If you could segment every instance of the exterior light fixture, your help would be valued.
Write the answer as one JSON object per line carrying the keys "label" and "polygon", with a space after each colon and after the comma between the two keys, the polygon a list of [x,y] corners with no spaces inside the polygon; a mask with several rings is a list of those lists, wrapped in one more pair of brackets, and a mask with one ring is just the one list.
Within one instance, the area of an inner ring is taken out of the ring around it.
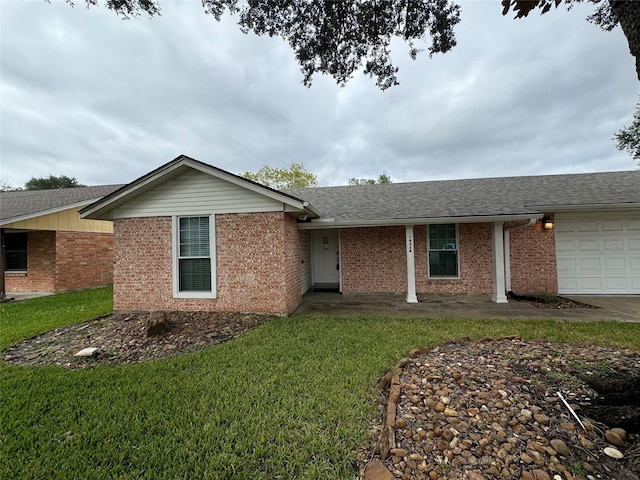
{"label": "exterior light fixture", "polygon": [[553,230],[554,226],[554,222],[552,218],[548,216],[543,216],[542,221],[542,225],[544,230],[549,230],[547,231]]}

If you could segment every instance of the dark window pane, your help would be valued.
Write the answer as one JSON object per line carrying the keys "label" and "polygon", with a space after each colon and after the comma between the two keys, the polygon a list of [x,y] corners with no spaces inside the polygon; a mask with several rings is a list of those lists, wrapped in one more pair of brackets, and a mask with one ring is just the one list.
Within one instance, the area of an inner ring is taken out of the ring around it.
{"label": "dark window pane", "polygon": [[27,251],[27,233],[5,233],[5,251],[20,250]]}
{"label": "dark window pane", "polygon": [[455,277],[458,276],[457,265],[457,251],[431,251],[429,254],[429,270],[431,276],[451,276]]}
{"label": "dark window pane", "polygon": [[439,225],[429,225],[429,248],[434,250],[443,249],[456,249],[457,245],[455,231],[455,224],[443,224]]}
{"label": "dark window pane", "polygon": [[198,258],[194,259],[181,259],[179,262],[179,291],[211,291],[211,262],[209,258]]}
{"label": "dark window pane", "polygon": [[455,224],[429,225],[429,275],[433,277],[458,277],[457,245],[456,230]]}
{"label": "dark window pane", "polygon": [[6,252],[6,270],[11,271],[11,270],[22,271],[27,271],[27,255],[26,251],[24,252]]}
{"label": "dark window pane", "polygon": [[27,271],[27,233],[12,233],[10,234],[5,234],[5,270],[10,271]]}

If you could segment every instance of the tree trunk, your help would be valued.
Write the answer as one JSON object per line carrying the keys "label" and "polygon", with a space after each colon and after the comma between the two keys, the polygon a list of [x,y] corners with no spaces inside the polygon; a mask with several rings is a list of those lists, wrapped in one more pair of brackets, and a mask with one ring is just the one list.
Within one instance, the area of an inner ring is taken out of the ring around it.
{"label": "tree trunk", "polygon": [[639,81],[640,79],[640,1],[631,1],[609,0],[613,12],[619,20],[622,29],[628,41],[631,55],[635,57],[636,65],[636,70]]}

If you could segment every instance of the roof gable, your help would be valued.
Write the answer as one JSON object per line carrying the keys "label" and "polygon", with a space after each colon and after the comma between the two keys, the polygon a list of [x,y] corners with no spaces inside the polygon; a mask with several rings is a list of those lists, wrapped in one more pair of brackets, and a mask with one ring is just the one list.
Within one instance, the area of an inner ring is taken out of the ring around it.
{"label": "roof gable", "polygon": [[[179,184],[181,180],[193,180],[195,176],[188,173],[201,172],[200,177],[207,176],[212,177],[208,183],[209,191],[216,191],[216,183],[219,187],[223,183],[236,187],[236,192],[240,189],[250,193],[243,197],[256,199],[260,198],[271,206],[278,205],[280,210],[289,211],[312,211],[311,207],[304,201],[292,195],[273,189],[218,168],[183,155],[179,157],[123,187],[95,203],[80,211],[82,218],[109,219],[114,215],[121,218],[130,215],[139,215],[126,206],[137,203],[151,209],[152,200],[164,199],[180,192]],[[156,216],[162,214],[166,215],[179,214],[179,209],[174,205],[167,205],[165,210],[160,204],[154,211]],[[226,211],[213,208],[207,211]],[[238,212],[238,208],[228,210]],[[194,210],[188,210],[192,213],[199,213]],[[201,182],[202,186],[208,182]],[[207,195],[205,190],[202,195]],[[196,210],[201,207],[196,206]]]}

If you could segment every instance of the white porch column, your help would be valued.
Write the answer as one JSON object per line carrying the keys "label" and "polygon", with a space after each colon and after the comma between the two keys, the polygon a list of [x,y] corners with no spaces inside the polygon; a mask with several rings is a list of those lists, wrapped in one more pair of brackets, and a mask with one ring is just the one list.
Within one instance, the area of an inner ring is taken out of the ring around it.
{"label": "white porch column", "polygon": [[504,254],[505,276],[505,291],[507,292],[511,291],[511,286],[510,253],[510,230],[505,228],[503,238],[504,236]]}
{"label": "white porch column", "polygon": [[415,284],[415,271],[414,250],[415,246],[413,229],[413,225],[406,225],[406,248],[407,270],[407,297],[406,299],[407,303],[418,303]]}
{"label": "white porch column", "polygon": [[504,224],[501,222],[495,222],[492,226],[492,230],[493,248],[492,252],[493,274],[493,285],[494,291],[492,297],[492,301],[496,303],[509,303],[506,296],[505,273],[504,240],[503,229]]}

